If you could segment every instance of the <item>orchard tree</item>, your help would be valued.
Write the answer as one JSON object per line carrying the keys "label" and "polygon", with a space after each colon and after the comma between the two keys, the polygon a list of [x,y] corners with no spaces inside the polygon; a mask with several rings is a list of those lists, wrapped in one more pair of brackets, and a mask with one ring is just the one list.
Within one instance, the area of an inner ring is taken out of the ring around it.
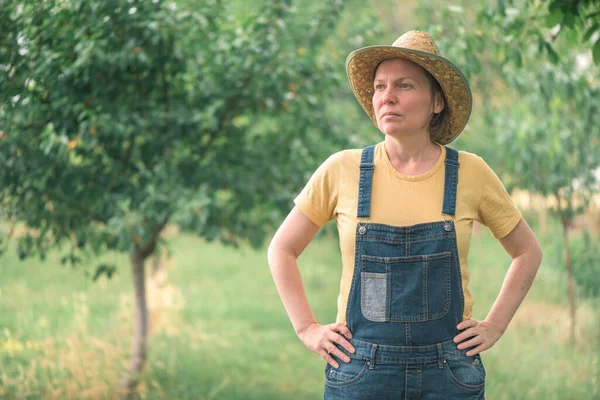
{"label": "orchard tree", "polygon": [[433,0],[419,4],[417,12],[420,19],[427,24],[429,29],[441,29],[439,40],[452,44],[455,39],[454,47],[464,50],[457,54],[461,60],[466,59],[469,65],[468,69],[480,72],[482,62],[489,67],[489,50],[497,56],[492,62],[502,65],[508,62],[522,66],[524,57],[533,55],[545,58],[556,64],[563,53],[559,38],[569,43],[571,47],[590,50],[596,65],[600,66],[600,3],[596,0],[503,0],[477,1],[457,0],[450,4],[441,0]]}
{"label": "orchard tree", "polygon": [[561,221],[571,318],[571,337],[574,338],[576,319],[576,296],[569,240],[569,227],[574,217],[586,210],[590,197],[599,190],[594,174],[600,167],[600,140],[597,128],[600,124],[600,105],[596,100],[600,94],[599,68],[600,62],[600,10],[597,3],[590,1],[559,1],[499,0],[482,4],[480,10],[448,5],[436,13],[427,14],[427,5],[419,13],[430,21],[430,28],[444,51],[463,68],[475,88],[474,114],[467,130],[475,133],[463,135],[471,150],[483,155],[499,174],[509,189],[517,187],[555,200],[554,210]]}
{"label": "orchard tree", "polygon": [[[231,11],[232,4],[215,0],[166,3],[162,1],[89,0],[7,1],[0,8],[0,210],[36,231],[18,238],[19,257],[44,256],[53,248],[63,252],[62,262],[77,264],[109,250],[129,252],[135,297],[135,318],[132,357],[120,386],[124,397],[133,394],[147,356],[148,318],[144,277],[144,263],[155,250],[164,226],[172,222],[209,240],[218,240],[234,245],[245,239],[258,246],[284,211],[318,161],[346,141],[336,121],[332,121],[326,106],[343,78],[343,63],[332,60],[324,45],[334,29],[342,10],[342,1],[319,2],[309,21],[290,0],[265,1],[263,6],[240,16]],[[100,265],[94,275],[111,274],[116,266]]]}
{"label": "orchard tree", "polygon": [[520,70],[518,74],[514,74],[513,85],[518,98],[495,112],[496,143],[503,151],[506,161],[504,169],[512,178],[516,186],[555,200],[553,210],[561,222],[571,318],[571,337],[575,339],[576,311],[576,295],[569,238],[569,230],[574,217],[586,210],[593,194],[598,191],[600,182],[596,181],[595,172],[600,170],[600,138],[598,134],[600,123],[600,105],[597,100],[600,95],[600,83],[593,76],[597,76],[597,68],[579,72],[575,62],[567,62],[564,56],[558,65],[545,64],[536,71]]}

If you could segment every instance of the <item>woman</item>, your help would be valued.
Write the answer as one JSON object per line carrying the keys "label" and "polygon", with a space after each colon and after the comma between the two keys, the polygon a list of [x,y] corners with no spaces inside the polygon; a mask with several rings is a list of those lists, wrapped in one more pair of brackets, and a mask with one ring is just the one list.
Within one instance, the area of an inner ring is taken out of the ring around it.
{"label": "woman", "polygon": [[[499,179],[480,157],[443,146],[456,138],[466,125],[471,109],[471,93],[465,77],[454,65],[441,56],[431,37],[424,32],[412,31],[404,34],[391,46],[370,46],[351,53],[347,60],[347,73],[355,96],[385,138],[382,143],[359,150],[347,150],[332,155],[315,173],[295,201],[296,205],[277,232],[269,248],[269,264],[279,293],[299,338],[311,350],[327,361],[325,372],[325,399],[395,399],[484,398],[485,371],[479,354],[494,345],[504,332],[531,285],[541,261],[541,251],[535,236],[514,205]],[[335,217],[338,226],[343,267],[336,323],[322,325],[317,322],[308,304],[296,260],[320,228]],[[513,259],[502,288],[485,321],[471,319],[473,299],[468,289],[469,277],[467,259],[473,220],[487,226]]]}

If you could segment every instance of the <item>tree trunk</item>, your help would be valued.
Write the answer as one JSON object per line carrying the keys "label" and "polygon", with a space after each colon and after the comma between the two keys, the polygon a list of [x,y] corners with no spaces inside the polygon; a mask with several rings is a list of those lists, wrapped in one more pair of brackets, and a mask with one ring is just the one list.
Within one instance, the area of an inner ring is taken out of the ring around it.
{"label": "tree trunk", "polygon": [[147,356],[148,316],[145,285],[144,263],[147,256],[141,249],[136,249],[131,255],[131,260],[132,274],[135,296],[135,320],[132,353],[128,369],[121,380],[120,389],[121,399],[131,399],[136,392],[136,388],[139,382],[139,375],[143,369]]}
{"label": "tree trunk", "polygon": [[139,382],[139,376],[144,367],[147,358],[148,320],[148,310],[146,298],[145,275],[144,265],[145,261],[155,250],[158,237],[169,220],[168,215],[159,225],[155,226],[148,241],[143,245],[135,248],[130,257],[132,270],[132,279],[134,287],[135,301],[135,317],[134,334],[132,346],[132,353],[128,368],[120,382],[119,392],[121,400],[131,399],[137,394],[136,389]]}
{"label": "tree trunk", "polygon": [[559,211],[560,217],[563,229],[563,237],[565,248],[565,256],[568,284],[569,297],[571,320],[571,340],[575,340],[576,312],[576,300],[575,289],[572,272],[572,264],[568,232],[568,222],[567,220],[560,210]]}
{"label": "tree trunk", "polygon": [[15,231],[16,225],[16,218],[11,218],[10,221],[10,226],[9,230],[7,234],[7,238],[9,241],[12,237]]}

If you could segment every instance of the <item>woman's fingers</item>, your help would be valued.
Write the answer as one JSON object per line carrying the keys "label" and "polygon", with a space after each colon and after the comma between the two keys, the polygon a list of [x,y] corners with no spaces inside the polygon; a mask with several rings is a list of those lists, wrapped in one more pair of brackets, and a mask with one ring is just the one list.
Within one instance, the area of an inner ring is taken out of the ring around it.
{"label": "woman's fingers", "polygon": [[327,351],[323,350],[322,349],[319,353],[322,358],[329,364],[333,367],[335,368],[339,368],[339,365]]}
{"label": "woman's fingers", "polygon": [[334,343],[330,342],[326,347],[327,352],[332,355],[334,355],[339,359],[343,360],[345,363],[350,362],[350,357],[343,353],[340,349],[336,347]]}
{"label": "woman's fingers", "polygon": [[339,368],[339,360],[347,363],[352,359],[342,350],[344,349],[351,354],[355,352],[355,349],[346,338],[352,338],[350,330],[343,324],[339,323],[335,323],[327,325],[320,325],[316,323],[300,332],[299,336],[303,343],[311,350],[322,357],[329,364],[335,368]]}
{"label": "woman's fingers", "polygon": [[355,348],[343,337],[339,335],[333,341],[337,343],[347,350],[348,352],[352,354],[355,352]]}
{"label": "woman's fingers", "polygon": [[334,356],[341,360],[345,362],[350,362],[350,358],[335,346],[335,344],[331,342],[327,342],[323,345],[323,349],[319,353],[327,362],[335,368],[339,367],[338,362],[331,356]]}
{"label": "woman's fingers", "polygon": [[482,344],[483,341],[481,336],[479,335],[472,338],[472,339],[465,342],[461,343],[456,347],[461,350],[463,349],[472,347],[476,345]]}
{"label": "woman's fingers", "polygon": [[472,318],[470,318],[464,321],[463,321],[457,325],[457,329],[460,330],[467,329],[465,328],[470,328],[476,326],[480,322]]}
{"label": "woman's fingers", "polygon": [[468,329],[456,336],[455,335],[454,341],[455,343],[459,343],[463,341],[464,340],[477,335],[478,334],[475,329],[474,327]]}
{"label": "woman's fingers", "polygon": [[354,353],[355,351],[354,347],[342,336],[338,334],[334,333],[332,333],[329,338],[331,341],[337,343],[343,347],[350,353]]}
{"label": "woman's fingers", "polygon": [[488,348],[485,344],[481,344],[475,348],[470,350],[466,352],[466,355],[470,357],[480,353],[481,352],[488,349]]}
{"label": "woman's fingers", "polygon": [[332,331],[338,332],[345,336],[346,338],[351,339],[352,335],[350,331],[347,326],[341,323],[333,323],[335,324],[330,324],[330,327]]}

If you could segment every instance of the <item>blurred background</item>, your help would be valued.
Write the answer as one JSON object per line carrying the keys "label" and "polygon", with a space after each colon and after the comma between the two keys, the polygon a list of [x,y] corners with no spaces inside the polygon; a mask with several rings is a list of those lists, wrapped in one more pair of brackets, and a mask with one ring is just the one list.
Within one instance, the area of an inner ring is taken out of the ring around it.
{"label": "blurred background", "polygon": [[[419,29],[431,33],[442,53],[466,73],[474,93],[473,115],[463,134],[450,146],[481,155],[501,178],[540,240],[545,256],[536,281],[501,341],[484,353],[488,399],[599,399],[600,395],[600,9],[599,1],[517,0],[426,1],[360,0],[0,0],[0,399],[322,399],[324,361],[304,347],[297,338],[277,294],[266,260],[266,246],[311,174],[330,154],[348,148],[359,148],[383,139],[351,93],[345,74],[345,57],[358,47],[391,43],[406,30]],[[328,224],[298,260],[311,305],[320,323],[334,322],[341,267],[335,224]],[[475,319],[484,319],[498,292],[511,260],[483,226],[475,226],[470,256]]]}

